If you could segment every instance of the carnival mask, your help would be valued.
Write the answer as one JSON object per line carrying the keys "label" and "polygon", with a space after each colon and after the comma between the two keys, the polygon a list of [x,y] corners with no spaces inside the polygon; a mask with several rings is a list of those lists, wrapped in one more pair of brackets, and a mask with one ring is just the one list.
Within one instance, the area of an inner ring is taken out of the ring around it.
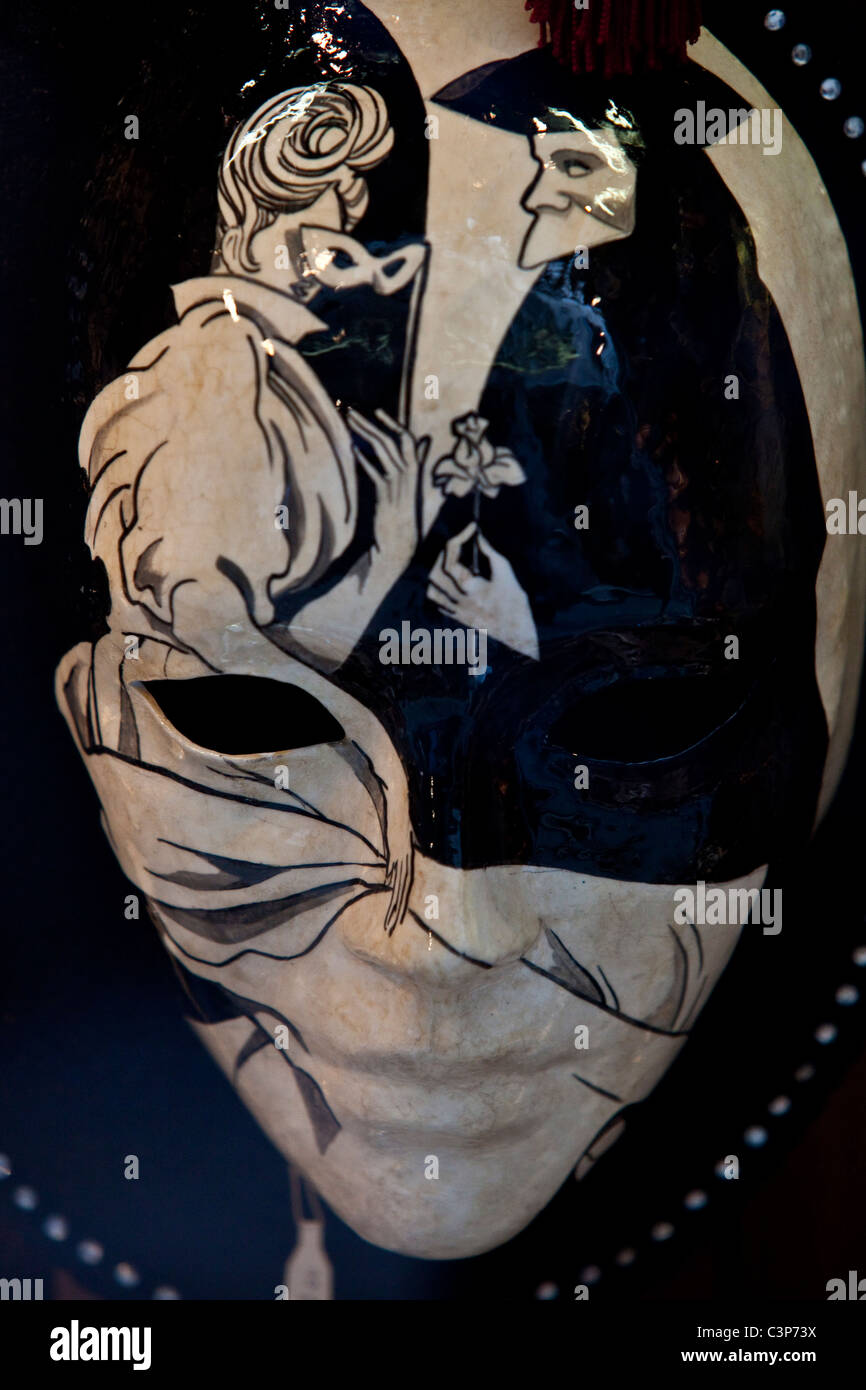
{"label": "carnival mask", "polygon": [[[257,109],[232,137],[221,171],[217,253],[212,272],[173,288],[178,319],[95,399],[81,430],[80,459],[91,486],[86,538],[109,575],[109,631],[61,661],[57,696],[103,804],[103,824],[124,871],[141,892],[189,995],[195,1028],[270,1137],[362,1237],[405,1254],[449,1259],[490,1249],[526,1226],[573,1170],[585,1173],[677,1055],[743,930],[773,934],[784,920],[757,895],[781,850],[806,839],[845,756],[859,656],[843,639],[858,628],[863,589],[846,552],[827,556],[821,489],[845,490],[863,450],[797,375],[809,311],[776,304],[778,252],[754,246],[745,208],[762,206],[748,147],[710,152],[676,146],[627,86],[558,76],[549,54],[527,54],[521,15],[491,60],[482,40],[432,46],[420,1],[391,19],[386,5],[368,5],[395,34],[381,77],[290,86]],[[438,127],[412,190],[386,182],[403,130],[389,72],[409,65]],[[755,83],[706,37],[669,102],[728,82]],[[823,230],[844,324],[857,324],[841,234],[825,209]],[[818,175],[789,131],[770,206]],[[399,205],[428,189],[425,235],[405,231]],[[393,236],[364,239],[375,176],[380,226],[394,207]],[[705,913],[697,906],[717,889],[738,911]]]}

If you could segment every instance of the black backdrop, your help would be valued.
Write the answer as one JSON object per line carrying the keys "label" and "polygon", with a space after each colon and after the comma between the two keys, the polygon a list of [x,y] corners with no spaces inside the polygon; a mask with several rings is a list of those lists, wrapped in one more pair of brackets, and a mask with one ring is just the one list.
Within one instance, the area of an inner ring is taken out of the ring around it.
{"label": "black backdrop", "polygon": [[[0,1186],[0,1273],[67,1274],[105,1298],[139,1297],[165,1282],[192,1298],[271,1299],[293,1240],[285,1167],[182,1021],[172,972],[149,923],[124,920],[127,884],[97,827],[97,801],[53,702],[52,675],[58,656],[89,633],[104,599],[80,538],[86,498],[75,450],[81,418],[96,385],[116,374],[135,348],[170,322],[168,285],[207,268],[212,236],[214,161],[225,141],[231,94],[264,66],[280,11],[244,0],[188,5],[36,7],[14,0],[0,25],[0,273],[3,496],[45,498],[45,537],[41,547],[3,536],[2,752],[3,806],[0,1019],[0,1150],[12,1157],[14,1176]],[[865,1264],[866,1206],[859,1175],[866,1146],[864,1006],[842,1007],[833,998],[840,984],[866,985],[851,952],[866,941],[860,881],[862,730],[837,800],[787,894],[781,938],[747,934],[678,1061],[597,1169],[580,1186],[571,1181],[527,1231],[495,1253],[465,1262],[437,1264],[395,1257],[363,1243],[328,1212],[326,1238],[340,1298],[530,1298],[547,1281],[567,1300],[586,1265],[603,1270],[592,1299],[721,1297],[735,1293],[822,1299],[826,1281]],[[761,4],[708,3],[705,22],[757,73],[812,147],[842,221],[859,277],[862,273],[865,140],[846,140],[841,120],[856,111],[855,51],[845,33],[852,15],[789,4],[783,33],[767,33]],[[114,184],[104,185],[106,140],[121,141],[124,115],[145,110],[149,121]],[[105,1265],[85,1270],[73,1246],[84,1235],[106,1245]],[[742,1157],[742,1180],[725,1184],[712,1174],[715,1161],[733,1151]],[[109,1276],[118,1259],[134,1263],[143,1283],[127,1295]],[[72,1231],[64,1244],[45,1239],[40,1223],[50,1211],[64,1214]],[[17,1181],[38,1189],[38,1210],[24,1214],[8,1198]],[[93,245],[94,198],[117,199]],[[832,74],[844,83],[840,101],[822,102],[817,83]],[[796,41],[810,43],[814,61],[801,71],[789,59]],[[682,1197],[698,1187],[710,1198],[702,1211],[687,1212]],[[742,1136],[754,1124],[767,1128],[768,1143],[752,1150]],[[121,1177],[125,1154],[141,1157],[140,1181]],[[794,1102],[787,1116],[768,1115],[768,1102],[780,1094]],[[813,1033],[824,1022],[837,1026],[837,1040],[821,1046]],[[676,1228],[670,1240],[654,1242],[650,1229],[663,1220]],[[634,1246],[635,1263],[619,1267],[613,1256]],[[805,1062],[817,1068],[810,1082],[793,1079]]]}

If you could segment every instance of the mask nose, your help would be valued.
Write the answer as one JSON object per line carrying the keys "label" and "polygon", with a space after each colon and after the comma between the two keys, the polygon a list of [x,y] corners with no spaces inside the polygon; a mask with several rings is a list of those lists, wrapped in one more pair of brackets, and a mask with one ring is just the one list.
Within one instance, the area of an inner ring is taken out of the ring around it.
{"label": "mask nose", "polygon": [[523,200],[524,209],[537,214],[543,210],[561,212],[567,211],[574,200],[567,191],[557,186],[555,171],[551,169],[543,169]]}
{"label": "mask nose", "polygon": [[390,935],[383,928],[383,913],[361,903],[356,911],[344,914],[337,927],[342,941],[353,954],[385,972],[396,976],[413,978],[430,988],[481,985],[491,969],[517,961],[534,944],[540,929],[540,918],[530,896],[532,870],[517,864],[470,870],[455,869],[416,853],[412,886],[407,914]]}
{"label": "mask nose", "polygon": [[449,766],[443,770],[439,739],[435,736],[415,744],[421,755],[407,773],[414,838],[423,855],[455,870],[475,870],[490,865],[530,863],[531,836],[513,749],[507,736],[492,743],[477,737],[462,741],[456,734],[447,743]]}

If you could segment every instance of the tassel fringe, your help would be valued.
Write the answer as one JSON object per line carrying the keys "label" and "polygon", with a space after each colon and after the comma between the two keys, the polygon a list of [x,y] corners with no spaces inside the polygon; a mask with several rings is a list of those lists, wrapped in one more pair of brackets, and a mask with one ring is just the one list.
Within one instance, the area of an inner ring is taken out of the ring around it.
{"label": "tassel fringe", "polygon": [[550,43],[554,57],[577,73],[601,73],[605,78],[662,68],[673,61],[685,62],[687,43],[696,42],[701,26],[701,0],[588,0],[587,8],[576,8],[574,0],[525,0],[525,8],[541,30],[539,46]]}

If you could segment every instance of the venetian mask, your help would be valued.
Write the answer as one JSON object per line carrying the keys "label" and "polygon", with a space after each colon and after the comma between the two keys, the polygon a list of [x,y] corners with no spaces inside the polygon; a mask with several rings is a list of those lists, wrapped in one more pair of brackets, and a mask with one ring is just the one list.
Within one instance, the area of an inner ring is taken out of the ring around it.
{"label": "venetian mask", "polygon": [[[231,138],[220,171],[219,221],[212,271],[173,288],[178,322],[145,346],[89,408],[79,446],[90,489],[86,539],[109,576],[108,631],[61,661],[57,696],[103,804],[103,826],[125,872],[142,895],[185,986],[196,1030],[278,1149],[301,1167],[336,1212],[368,1241],[411,1255],[450,1259],[491,1249],[524,1227],[572,1172],[585,1173],[678,1054],[742,932],[769,929],[753,911],[778,859],[807,838],[839,775],[853,719],[864,586],[849,547],[827,543],[823,500],[857,485],[864,446],[833,393],[862,390],[856,308],[842,237],[805,148],[790,128],[778,159],[745,144],[707,149],[674,144],[672,111],[704,96],[724,108],[763,101],[755,80],[706,33],[682,73],[630,80],[574,79],[531,45],[519,5],[487,2],[491,24],[466,37],[457,5],[404,0],[399,19],[384,4],[352,5],[345,69],[270,90]],[[741,893],[754,920],[677,911],[679,889]],[[829,294],[788,273],[821,244]],[[826,373],[810,381],[797,369],[821,332]],[[352,38],[370,47],[354,72]]]}

